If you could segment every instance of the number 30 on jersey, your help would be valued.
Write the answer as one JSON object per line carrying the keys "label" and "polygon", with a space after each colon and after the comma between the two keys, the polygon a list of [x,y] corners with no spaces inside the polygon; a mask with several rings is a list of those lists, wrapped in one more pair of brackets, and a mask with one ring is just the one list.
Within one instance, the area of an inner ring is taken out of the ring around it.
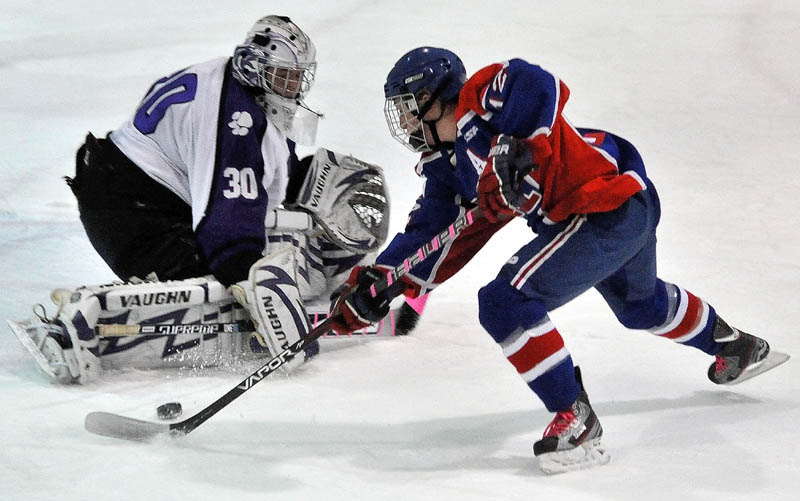
{"label": "number 30 on jersey", "polygon": [[231,167],[226,167],[223,172],[223,176],[227,180],[228,184],[227,188],[223,191],[224,198],[232,199],[242,197],[246,199],[253,200],[258,197],[258,186],[256,176],[254,170],[250,167],[239,169]]}

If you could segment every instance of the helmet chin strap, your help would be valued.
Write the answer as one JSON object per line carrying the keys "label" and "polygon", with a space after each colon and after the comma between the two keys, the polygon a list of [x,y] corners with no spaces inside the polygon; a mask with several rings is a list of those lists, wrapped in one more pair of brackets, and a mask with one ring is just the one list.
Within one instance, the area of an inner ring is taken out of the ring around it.
{"label": "helmet chin strap", "polygon": [[[430,146],[432,150],[437,150],[445,148],[452,148],[455,142],[446,142],[441,140],[438,134],[437,125],[439,121],[443,118],[445,110],[445,106],[443,103],[441,109],[439,116],[432,120],[421,120],[422,124],[427,125],[431,133],[431,139],[433,140],[433,144],[428,146]],[[427,106],[426,112],[430,110],[430,106]]]}
{"label": "helmet chin strap", "polygon": [[428,113],[438,98],[439,92],[439,88],[431,94],[429,98],[420,108],[418,112],[421,124],[428,126],[433,140],[433,144],[429,146],[433,149],[440,149],[444,144],[439,137],[436,125],[444,115],[444,103],[442,105],[439,116],[432,120],[424,120],[424,116]]}
{"label": "helmet chin strap", "polygon": [[436,125],[441,118],[441,116],[433,120],[422,121],[423,124],[428,126],[431,133],[431,139],[433,140],[433,144],[429,146],[435,149],[439,149],[443,144],[439,137]]}

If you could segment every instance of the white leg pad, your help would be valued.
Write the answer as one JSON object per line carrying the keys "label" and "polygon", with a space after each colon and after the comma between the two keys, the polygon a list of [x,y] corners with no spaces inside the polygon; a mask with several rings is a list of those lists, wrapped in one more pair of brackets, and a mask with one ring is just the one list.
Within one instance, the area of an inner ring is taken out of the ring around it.
{"label": "white leg pad", "polygon": [[57,318],[65,327],[69,336],[77,365],[77,374],[72,374],[76,382],[83,384],[95,380],[103,370],[98,355],[99,339],[95,332],[94,328],[101,312],[100,303],[95,295],[90,291],[68,291],[58,290],[53,292],[52,299],[59,305],[59,312]]}
{"label": "white leg pad", "polygon": [[[256,325],[256,329],[273,356],[283,351],[296,342],[310,330],[308,315],[292,272],[296,266],[294,252],[283,252],[264,257],[251,267],[248,280],[238,283],[231,287],[232,294],[247,310]],[[298,363],[289,363],[289,368],[295,367]],[[302,360],[302,356],[298,356],[294,360]]]}

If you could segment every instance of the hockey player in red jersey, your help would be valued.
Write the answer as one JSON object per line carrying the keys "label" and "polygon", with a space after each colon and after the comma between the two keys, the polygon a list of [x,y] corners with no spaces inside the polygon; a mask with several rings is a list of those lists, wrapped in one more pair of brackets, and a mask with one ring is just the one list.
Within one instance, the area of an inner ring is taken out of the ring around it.
{"label": "hockey player in red jersey", "polygon": [[[716,384],[738,383],[786,360],[786,356],[772,351],[765,340],[728,326],[709,304],[680,286],[661,280],[656,273],[656,228],[660,215],[659,198],[637,150],[628,141],[605,131],[573,127],[563,113],[570,93],[566,85],[545,69],[517,58],[485,67],[467,79],[463,63],[447,49],[420,47],[402,56],[387,75],[385,115],[393,136],[410,149],[422,153],[416,172],[425,178],[424,191],[410,215],[409,224],[378,257],[374,266],[354,269],[336,305],[339,331],[352,331],[383,315],[393,295],[415,296],[427,292],[459,270],[497,230],[514,217],[523,217],[536,235],[502,266],[496,278],[479,291],[479,319],[523,379],[555,416],[533,448],[543,470],[551,473],[607,462],[609,457],[601,447],[602,428],[563,340],[547,314],[592,287],[598,290],[622,324],[691,346],[716,358],[707,371],[709,379]],[[393,267],[477,203],[483,215],[451,244],[416,267],[382,295],[372,298],[368,291],[387,267]]]}

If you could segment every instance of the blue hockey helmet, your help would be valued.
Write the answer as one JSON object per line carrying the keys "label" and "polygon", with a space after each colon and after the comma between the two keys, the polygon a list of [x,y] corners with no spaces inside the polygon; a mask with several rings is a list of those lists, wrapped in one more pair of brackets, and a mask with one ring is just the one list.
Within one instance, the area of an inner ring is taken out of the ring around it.
{"label": "blue hockey helmet", "polygon": [[385,97],[389,98],[406,93],[417,94],[421,91],[426,91],[444,101],[450,101],[457,97],[466,79],[466,70],[460,58],[454,53],[446,49],[431,47],[419,47],[407,53],[400,58],[389,73],[384,87]]}
{"label": "blue hockey helmet", "polygon": [[[386,100],[384,111],[392,136],[413,151],[417,152],[430,150],[422,124],[422,118],[437,99],[447,103],[456,99],[467,78],[465,67],[458,56],[447,49],[431,47],[419,47],[408,52],[399,59],[388,74],[384,89]],[[423,102],[417,101],[424,98]]]}

